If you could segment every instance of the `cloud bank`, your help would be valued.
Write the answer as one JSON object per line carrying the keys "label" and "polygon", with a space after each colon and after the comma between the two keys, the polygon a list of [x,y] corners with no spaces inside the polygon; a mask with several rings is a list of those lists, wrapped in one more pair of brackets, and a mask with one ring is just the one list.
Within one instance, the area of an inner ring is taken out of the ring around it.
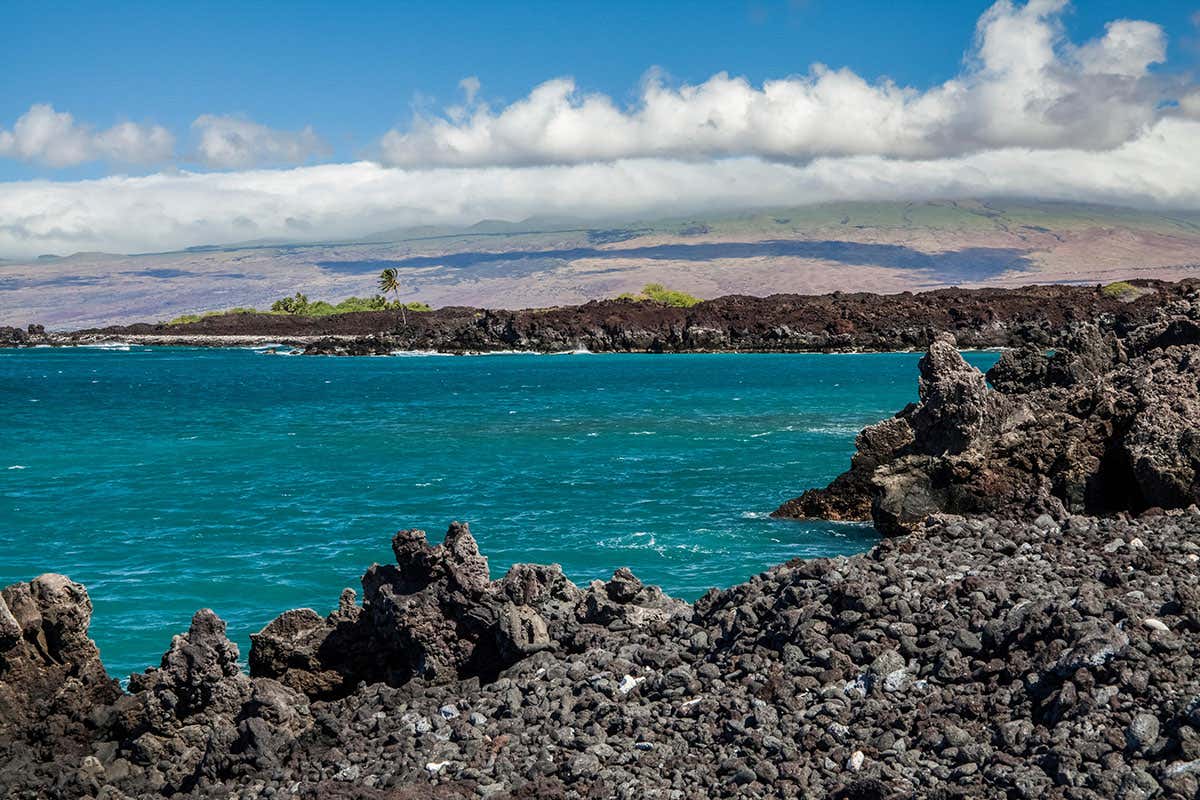
{"label": "cloud bank", "polygon": [[1132,139],[1158,118],[1163,89],[1150,75],[1150,67],[1166,59],[1166,36],[1157,24],[1123,19],[1109,24],[1103,36],[1078,46],[1066,40],[1060,19],[1067,0],[1032,0],[1023,7],[1001,0],[982,16],[962,75],[924,92],[883,81],[873,84],[850,70],[814,65],[807,74],[754,85],[721,72],[700,85],[667,86],[656,73],[645,79],[638,103],[625,110],[605,95],[583,93],[569,77],[546,81],[518,102],[496,110],[478,100],[479,82],[468,87],[466,105],[453,107],[442,117],[417,119],[412,130],[388,132],[379,144],[384,163],[397,166],[451,165],[460,166],[567,164],[641,157],[697,159],[747,155],[798,161],[825,156],[875,155],[909,159],[947,157],[1006,147],[1107,149]]}
{"label": "cloud bank", "polygon": [[[141,252],[256,239],[337,240],[407,225],[473,223],[483,218],[521,219],[539,214],[614,219],[832,201],[1014,196],[1200,210],[1200,88],[1152,69],[1166,60],[1167,36],[1155,23],[1113,20],[1100,37],[1081,43],[1068,41],[1061,22],[1066,0],[999,1],[981,16],[959,76],[924,91],[817,65],[805,74],[754,85],[721,72],[701,84],[672,87],[655,73],[646,78],[638,102],[625,108],[606,96],[584,93],[567,77],[546,81],[516,103],[496,108],[487,103],[478,77],[462,80],[463,102],[380,138],[370,161],[268,170],[254,167],[305,163],[329,152],[314,130],[278,131],[240,117],[203,115],[192,125],[193,148],[174,163],[199,165],[222,172],[180,172],[73,182],[29,181],[0,184],[0,256],[19,257],[80,251]],[[172,158],[175,141],[164,129],[127,123],[96,132],[48,106],[35,106],[8,131],[0,129],[0,155],[62,166],[93,158],[142,164]]]}
{"label": "cloud bank", "polygon": [[669,159],[632,159],[558,166],[400,169],[364,162],[274,170],[119,177],[72,183],[41,181],[8,184],[0,194],[0,252],[25,256],[86,250],[138,252],[261,238],[339,240],[399,226],[426,224],[470,224],[484,218],[519,219],[549,213],[598,219],[809,203],[836,200],[1022,196],[1156,206],[1200,208],[1200,122],[1179,117],[1160,120],[1138,138],[1106,152],[1084,149],[1040,150],[1009,148],[945,159],[905,160],[868,156],[817,159],[806,164],[779,163],[752,156],[704,162]]}

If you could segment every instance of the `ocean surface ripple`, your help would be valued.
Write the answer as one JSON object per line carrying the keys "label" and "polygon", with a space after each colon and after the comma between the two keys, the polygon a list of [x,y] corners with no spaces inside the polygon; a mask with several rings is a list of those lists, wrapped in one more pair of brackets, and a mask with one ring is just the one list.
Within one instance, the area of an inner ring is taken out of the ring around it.
{"label": "ocean surface ripple", "polygon": [[[856,432],[916,399],[916,354],[794,355],[593,355],[550,359],[517,355],[433,358],[282,358],[247,349],[81,348],[0,351],[0,459],[0,519],[7,534],[0,555],[0,586],[54,570],[86,584],[95,604],[92,632],[114,676],[152,666],[197,608],[210,606],[227,621],[245,656],[251,634],[287,607],[310,606],[325,614],[371,562],[390,562],[390,536],[401,527],[421,527],[437,540],[452,519],[469,521],[497,577],[515,561],[558,562],[577,583],[606,577],[619,566],[690,600],[711,587],[727,587],[789,558],[849,554],[869,548],[876,534],[866,525],[777,521],[767,516],[779,503],[810,486],[822,485],[847,466]],[[969,353],[968,360],[987,368],[996,354]]]}

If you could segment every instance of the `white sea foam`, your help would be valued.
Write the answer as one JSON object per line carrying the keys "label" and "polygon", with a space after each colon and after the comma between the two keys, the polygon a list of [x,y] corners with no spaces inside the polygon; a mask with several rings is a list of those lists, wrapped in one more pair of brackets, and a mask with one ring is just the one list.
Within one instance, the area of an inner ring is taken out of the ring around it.
{"label": "white sea foam", "polygon": [[770,518],[770,514],[768,512],[760,511],[743,511],[740,516],[744,519],[766,519]]}
{"label": "white sea foam", "polygon": [[492,356],[515,355],[541,355],[543,354],[535,351],[515,350],[501,350],[473,352],[464,353],[463,355],[470,356]]}
{"label": "white sea foam", "polygon": [[27,467],[23,465],[12,465],[7,468],[10,470],[25,470]]}
{"label": "white sea foam", "polygon": [[80,347],[96,349],[126,351],[130,350],[131,344],[124,342],[96,342],[79,345]]}
{"label": "white sea foam", "polygon": [[856,435],[863,429],[864,425],[846,424],[830,424],[832,425],[815,426],[811,426],[804,428],[805,432],[814,434],[843,436],[848,435]]}

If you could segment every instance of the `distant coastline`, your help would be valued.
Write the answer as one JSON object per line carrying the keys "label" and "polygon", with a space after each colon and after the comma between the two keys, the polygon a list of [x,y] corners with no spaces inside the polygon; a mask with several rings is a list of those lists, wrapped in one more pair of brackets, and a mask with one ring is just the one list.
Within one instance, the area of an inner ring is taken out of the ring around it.
{"label": "distant coastline", "polygon": [[216,315],[183,324],[147,323],[48,333],[35,324],[27,328],[0,328],[0,346],[59,346],[124,342],[142,345],[210,347],[280,345],[311,355],[387,355],[401,350],[461,354],[504,351],[533,352],[868,352],[918,350],[927,347],[936,333],[952,333],[964,349],[986,349],[1032,345],[1052,347],[1081,320],[1098,320],[1103,326],[1124,329],[1146,323],[1163,304],[1187,294],[1197,281],[1139,280],[1106,286],[1036,285],[1013,289],[948,289],[902,294],[842,293],[815,295],[725,296],[684,309],[653,302],[616,299],[575,305],[513,311],[466,307],[448,307],[406,316],[395,310],[356,312],[317,317],[250,313]]}

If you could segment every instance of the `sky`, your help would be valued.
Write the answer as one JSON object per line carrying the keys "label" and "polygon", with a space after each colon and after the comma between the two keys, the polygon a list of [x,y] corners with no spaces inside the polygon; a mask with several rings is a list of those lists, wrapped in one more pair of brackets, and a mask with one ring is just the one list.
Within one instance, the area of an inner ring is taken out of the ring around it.
{"label": "sky", "polygon": [[1016,195],[1177,208],[1200,208],[1200,1],[877,2],[814,0],[563,3],[62,3],[9,0],[0,10],[0,258],[92,250],[136,252],[266,238],[339,239],[401,226],[546,216],[622,217],[854,199]]}

